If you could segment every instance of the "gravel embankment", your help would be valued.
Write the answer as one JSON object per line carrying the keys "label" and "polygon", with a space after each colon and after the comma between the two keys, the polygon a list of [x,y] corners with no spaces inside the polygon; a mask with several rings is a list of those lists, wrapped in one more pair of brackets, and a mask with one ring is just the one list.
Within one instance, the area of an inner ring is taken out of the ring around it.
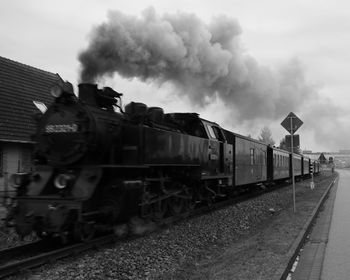
{"label": "gravel embankment", "polygon": [[78,258],[65,259],[54,265],[47,265],[35,272],[36,279],[146,279],[161,278],[162,273],[171,273],[184,263],[205,257],[203,253],[207,248],[224,246],[248,231],[255,224],[259,223],[271,215],[270,208],[279,211],[285,205],[284,190],[267,194],[258,198],[216,211],[207,215],[184,221],[160,232],[156,232],[128,243],[97,251],[89,252]]}
{"label": "gravel embankment", "polygon": [[21,279],[25,277],[29,279],[164,279],[166,274],[168,279],[175,272],[184,268],[188,262],[193,266],[203,259],[209,259],[219,250],[226,247],[256,229],[264,223],[268,223],[272,216],[277,214],[291,204],[290,188],[284,188],[275,192],[266,194],[254,199],[234,205],[224,209],[213,212],[207,215],[180,222],[167,229],[153,233],[127,243],[114,245],[107,248],[89,252],[77,257],[61,260],[54,264],[46,265],[34,271],[12,277],[10,279]]}

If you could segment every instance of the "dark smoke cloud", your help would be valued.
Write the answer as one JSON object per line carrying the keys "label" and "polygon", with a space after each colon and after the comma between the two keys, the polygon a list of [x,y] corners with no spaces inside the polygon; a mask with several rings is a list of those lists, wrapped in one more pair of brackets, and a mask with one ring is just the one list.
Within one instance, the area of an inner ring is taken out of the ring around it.
{"label": "dark smoke cloud", "polygon": [[326,149],[322,151],[331,151],[335,152],[341,149],[349,149],[350,147],[349,143],[350,133],[348,121],[350,116],[350,111],[346,108],[342,108],[334,104],[331,99],[326,99],[324,100],[319,100],[313,103],[304,106],[303,121],[308,128],[313,134],[315,143],[319,144]]}
{"label": "dark smoke cloud", "polygon": [[213,99],[218,98],[222,99],[226,106],[237,112],[241,120],[253,120],[258,118],[271,119],[278,119],[297,108],[302,103],[313,99],[317,95],[314,88],[306,83],[302,66],[295,58],[279,69],[274,71],[266,67],[259,65],[255,59],[247,55],[239,40],[242,29],[236,20],[223,16],[215,17],[208,25],[193,14],[185,13],[158,15],[152,7],[143,12],[141,17],[126,15],[118,11],[110,11],[106,22],[94,28],[91,33],[91,39],[86,50],[80,53],[79,58],[81,65],[81,82],[95,82],[106,76],[112,76],[116,73],[125,78],[137,78],[147,82],[162,83],[169,82],[176,86],[176,94],[185,95],[195,104],[199,106],[204,106]]}

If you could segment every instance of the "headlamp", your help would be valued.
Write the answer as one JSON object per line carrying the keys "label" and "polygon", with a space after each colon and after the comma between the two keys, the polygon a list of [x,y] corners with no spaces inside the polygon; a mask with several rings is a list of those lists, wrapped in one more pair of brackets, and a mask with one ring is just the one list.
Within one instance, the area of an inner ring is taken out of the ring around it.
{"label": "headlamp", "polygon": [[55,178],[54,183],[55,187],[61,190],[67,187],[72,180],[73,182],[74,177],[73,175],[67,174],[60,174]]}
{"label": "headlamp", "polygon": [[60,97],[62,95],[63,91],[62,87],[58,85],[56,85],[52,87],[50,91],[52,96],[56,98]]}

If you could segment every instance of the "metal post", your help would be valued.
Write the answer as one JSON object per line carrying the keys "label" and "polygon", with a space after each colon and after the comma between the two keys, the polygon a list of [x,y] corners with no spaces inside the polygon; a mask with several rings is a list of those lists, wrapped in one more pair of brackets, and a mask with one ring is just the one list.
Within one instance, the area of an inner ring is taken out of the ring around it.
{"label": "metal post", "polygon": [[294,154],[293,135],[294,134],[293,130],[293,126],[292,117],[290,117],[291,136],[291,158],[292,156],[291,165],[292,177],[293,195],[293,210],[295,214],[296,212],[296,207],[295,190],[295,184],[294,171],[294,167],[293,163],[294,159],[293,154]]}

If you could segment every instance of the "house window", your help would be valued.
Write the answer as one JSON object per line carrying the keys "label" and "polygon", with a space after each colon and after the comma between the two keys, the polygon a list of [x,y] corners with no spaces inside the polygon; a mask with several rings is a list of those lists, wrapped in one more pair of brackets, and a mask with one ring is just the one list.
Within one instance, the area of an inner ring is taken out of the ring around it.
{"label": "house window", "polygon": [[250,150],[250,164],[253,165],[255,164],[255,151],[252,147]]}

